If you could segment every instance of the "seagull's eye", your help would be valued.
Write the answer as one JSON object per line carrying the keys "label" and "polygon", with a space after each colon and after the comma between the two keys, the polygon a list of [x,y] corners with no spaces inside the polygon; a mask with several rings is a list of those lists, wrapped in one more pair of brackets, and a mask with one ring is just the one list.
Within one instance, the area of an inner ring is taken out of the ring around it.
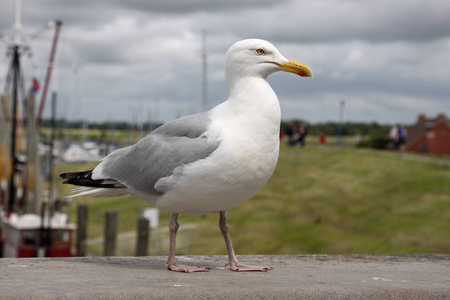
{"label": "seagull's eye", "polygon": [[264,55],[265,54],[265,50],[261,48],[260,48],[256,50],[256,54],[260,55]]}

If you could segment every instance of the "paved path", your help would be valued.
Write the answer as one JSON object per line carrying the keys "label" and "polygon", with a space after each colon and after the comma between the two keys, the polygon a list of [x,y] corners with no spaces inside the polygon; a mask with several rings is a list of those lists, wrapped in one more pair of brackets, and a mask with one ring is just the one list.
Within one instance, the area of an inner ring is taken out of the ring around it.
{"label": "paved path", "polygon": [[387,151],[384,151],[383,153],[390,156],[396,156],[402,159],[420,162],[433,164],[443,166],[450,166],[450,160],[448,159],[440,158],[435,156],[422,154],[424,155],[409,153],[399,153]]}
{"label": "paved path", "polygon": [[165,269],[165,257],[100,257],[70,258],[0,259],[0,299],[450,299],[450,255],[302,255],[280,256],[239,256],[240,261],[247,263],[272,265],[274,269],[266,273],[235,273],[223,268],[226,256],[188,256],[179,258],[182,263],[211,267],[211,272],[190,274],[170,272]]}

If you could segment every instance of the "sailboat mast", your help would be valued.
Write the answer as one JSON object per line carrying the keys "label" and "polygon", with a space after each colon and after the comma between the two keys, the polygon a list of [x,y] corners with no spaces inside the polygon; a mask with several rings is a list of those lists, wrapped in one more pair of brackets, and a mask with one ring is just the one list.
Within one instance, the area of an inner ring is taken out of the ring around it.
{"label": "sailboat mast", "polygon": [[16,142],[17,115],[18,89],[20,75],[19,74],[20,69],[19,56],[19,45],[15,44],[12,47],[13,56],[12,65],[11,64],[12,70],[12,126],[11,135],[10,154],[12,165],[9,184],[8,201],[7,211],[8,215],[14,212],[16,189],[15,179],[17,159],[15,154]]}
{"label": "sailboat mast", "polygon": [[13,29],[13,44],[16,45],[20,45],[21,43],[21,31],[22,27],[21,22],[21,0],[16,0],[15,3],[15,19]]}
{"label": "sailboat mast", "polygon": [[17,119],[18,107],[18,90],[20,75],[19,48],[22,42],[21,39],[21,0],[15,0],[15,19],[13,27],[13,42],[10,46],[10,51],[12,51],[12,62],[10,71],[12,76],[12,124],[10,148],[11,168],[9,184],[8,199],[7,211],[8,215],[14,212],[15,207],[16,187],[16,182],[15,184],[17,158],[15,153],[16,145]]}
{"label": "sailboat mast", "polygon": [[[8,215],[16,211],[16,199],[17,189],[16,178],[18,173],[17,169],[18,157],[16,154],[18,115],[19,88],[23,83],[21,74],[20,55],[28,50],[27,43],[31,38],[35,38],[51,26],[50,22],[44,29],[42,29],[30,36],[26,37],[22,36],[21,9],[21,0],[15,0],[15,9],[13,29],[13,37],[10,39],[2,35],[2,39],[8,42],[8,51],[12,57],[11,64],[8,71],[8,75],[5,87],[5,91],[11,91],[11,115],[12,121],[11,127],[10,150],[10,172],[8,195],[6,208]],[[23,91],[21,97],[25,97]]]}

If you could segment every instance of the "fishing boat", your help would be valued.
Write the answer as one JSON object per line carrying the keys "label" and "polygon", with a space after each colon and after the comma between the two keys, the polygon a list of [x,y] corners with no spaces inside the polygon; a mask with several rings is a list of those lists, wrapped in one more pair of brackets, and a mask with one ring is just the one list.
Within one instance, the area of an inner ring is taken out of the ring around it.
{"label": "fishing boat", "polygon": [[[39,89],[39,82],[33,78],[28,92],[25,96],[24,88],[26,84],[21,69],[21,56],[31,51],[27,41],[45,31],[49,26],[28,37],[23,37],[21,31],[21,0],[15,0],[15,17],[12,40],[4,35],[0,35],[7,44],[8,53],[11,58],[6,78],[4,91],[0,99],[0,227],[0,257],[66,257],[71,255],[72,236],[76,226],[68,223],[66,215],[58,211],[52,190],[52,172],[50,171],[49,182],[46,182],[47,191],[44,182],[38,148],[39,138],[38,131],[47,89],[50,78],[59,32],[62,22],[58,21],[51,23],[55,28],[55,36],[50,57],[41,103],[37,117],[35,113],[35,96]],[[21,112],[19,103],[23,103],[24,108]],[[50,158],[53,149],[51,145],[50,150]]]}

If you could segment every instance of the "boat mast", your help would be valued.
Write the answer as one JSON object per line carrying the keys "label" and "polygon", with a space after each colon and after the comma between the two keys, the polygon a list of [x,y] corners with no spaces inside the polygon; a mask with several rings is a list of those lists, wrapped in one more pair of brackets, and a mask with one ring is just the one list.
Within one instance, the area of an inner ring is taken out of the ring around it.
{"label": "boat mast", "polygon": [[8,71],[8,77],[6,81],[5,91],[11,90],[12,112],[11,116],[12,120],[12,123],[10,145],[10,157],[11,163],[8,194],[8,198],[6,211],[8,216],[15,211],[16,190],[17,186],[16,181],[16,176],[19,162],[15,150],[16,150],[17,124],[19,90],[19,86],[23,84],[21,75],[20,56],[23,53],[30,50],[27,43],[30,39],[36,37],[47,29],[53,26],[53,22],[49,22],[44,28],[29,36],[23,37],[22,33],[21,12],[21,0],[15,0],[15,9],[13,31],[13,35],[12,40],[2,34],[2,40],[8,43],[8,52],[12,57],[11,64]]}
{"label": "boat mast", "polygon": [[36,121],[37,123],[38,128],[39,127],[41,122],[43,111],[45,105],[46,97],[51,76],[53,67],[54,60],[56,52],[56,48],[58,41],[61,25],[62,27],[62,21],[58,20],[56,22],[56,28],[51,51],[48,65],[47,69],[46,78],[44,84],[44,88],[43,88],[41,100],[37,117]]}
{"label": "boat mast", "polygon": [[15,5],[15,20],[13,28],[13,41],[9,46],[9,51],[12,52],[12,62],[10,68],[10,74],[12,77],[12,124],[10,148],[10,158],[12,162],[9,184],[7,211],[8,216],[15,211],[16,184],[15,181],[17,165],[18,161],[15,153],[16,143],[17,113],[18,92],[18,88],[20,77],[20,68],[19,49],[22,43],[21,32],[21,0],[16,0]]}

